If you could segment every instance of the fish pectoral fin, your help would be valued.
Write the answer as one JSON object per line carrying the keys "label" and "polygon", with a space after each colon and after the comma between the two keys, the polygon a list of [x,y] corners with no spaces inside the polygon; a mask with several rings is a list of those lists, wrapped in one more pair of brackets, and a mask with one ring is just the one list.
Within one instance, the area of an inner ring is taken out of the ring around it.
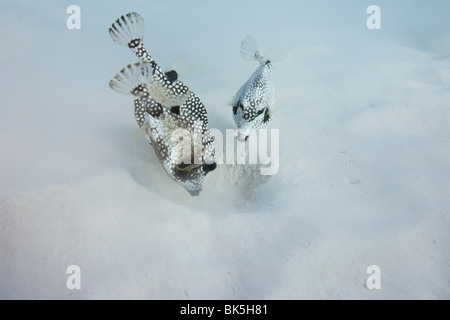
{"label": "fish pectoral fin", "polygon": [[244,107],[240,101],[239,101],[233,105],[233,114],[236,115],[237,111],[239,108],[243,111],[244,111]]}
{"label": "fish pectoral fin", "polygon": [[269,109],[266,109],[264,116],[263,123],[265,124],[271,120],[271,115]]}
{"label": "fish pectoral fin", "polygon": [[146,131],[145,129],[147,122],[145,122],[144,125],[140,126],[140,128],[132,135],[131,140],[133,141],[137,139],[138,137],[143,136],[145,135]]}
{"label": "fish pectoral fin", "polygon": [[231,106],[231,107],[235,106],[237,102],[236,97],[237,96],[233,96],[226,105],[227,106]]}

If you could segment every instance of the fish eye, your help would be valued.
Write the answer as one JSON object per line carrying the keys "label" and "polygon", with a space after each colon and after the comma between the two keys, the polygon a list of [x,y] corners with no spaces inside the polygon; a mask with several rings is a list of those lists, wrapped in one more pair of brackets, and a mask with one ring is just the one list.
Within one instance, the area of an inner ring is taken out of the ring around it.
{"label": "fish eye", "polygon": [[206,163],[204,164],[203,165],[203,169],[205,172],[206,173],[210,172],[215,170],[217,166],[216,162],[215,162],[211,164]]}

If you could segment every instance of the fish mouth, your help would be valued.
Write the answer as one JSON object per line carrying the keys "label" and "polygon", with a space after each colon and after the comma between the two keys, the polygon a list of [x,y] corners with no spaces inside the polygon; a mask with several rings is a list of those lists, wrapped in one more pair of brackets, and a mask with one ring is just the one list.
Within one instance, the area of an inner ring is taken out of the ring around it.
{"label": "fish mouth", "polygon": [[238,131],[237,140],[240,142],[246,142],[248,139],[250,135],[250,133],[249,135],[246,131],[240,130]]}
{"label": "fish mouth", "polygon": [[201,191],[202,190],[196,190],[194,191],[189,191],[190,195],[194,197],[200,196],[199,195]]}
{"label": "fish mouth", "polygon": [[237,138],[238,141],[243,143],[248,141],[249,136],[244,136],[246,137],[242,138],[239,136]]}
{"label": "fish mouth", "polygon": [[247,142],[248,138],[249,138],[252,131],[248,129],[239,129],[238,132],[237,136],[237,140],[240,142]]}

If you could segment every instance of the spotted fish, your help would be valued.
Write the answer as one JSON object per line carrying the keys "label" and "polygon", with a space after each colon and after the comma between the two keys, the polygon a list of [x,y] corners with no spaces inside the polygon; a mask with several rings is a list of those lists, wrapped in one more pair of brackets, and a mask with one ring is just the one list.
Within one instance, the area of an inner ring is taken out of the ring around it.
{"label": "spotted fish", "polygon": [[238,128],[238,138],[241,142],[247,140],[252,130],[256,129],[260,127],[271,120],[276,103],[275,89],[272,74],[272,64],[273,60],[278,61],[284,59],[284,54],[280,51],[272,50],[273,59],[269,59],[263,56],[257,45],[256,41],[252,36],[248,35],[243,40],[241,44],[241,55],[243,59],[253,61],[258,61],[260,65],[248,80],[244,83],[235,96],[232,103],[233,118]]}
{"label": "spotted fish", "polygon": [[197,196],[202,190],[204,178],[208,172],[213,171],[216,167],[214,156],[214,139],[208,128],[208,121],[206,109],[198,97],[185,85],[178,79],[178,73],[174,70],[164,71],[147,52],[143,45],[144,27],[144,21],[138,13],[128,13],[115,21],[109,30],[112,39],[119,44],[128,46],[141,61],[130,65],[123,69],[110,81],[109,86],[114,90],[120,93],[134,95],[135,116],[138,125],[152,146],[156,154],[169,176],[180,184],[193,196]]}

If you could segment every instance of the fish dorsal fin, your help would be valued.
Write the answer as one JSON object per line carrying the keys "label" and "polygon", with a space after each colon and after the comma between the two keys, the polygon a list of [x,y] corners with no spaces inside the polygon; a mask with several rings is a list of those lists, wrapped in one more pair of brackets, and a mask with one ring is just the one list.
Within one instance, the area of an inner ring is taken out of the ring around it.
{"label": "fish dorsal fin", "polygon": [[192,92],[186,87],[186,92],[178,92],[177,86],[184,85],[180,81],[176,80],[171,86],[167,86],[159,81],[153,81],[149,83],[148,89],[150,94],[154,100],[163,106],[169,109],[174,106],[181,106],[185,104]]}
{"label": "fish dorsal fin", "polygon": [[168,69],[164,74],[164,78],[156,78],[152,80],[148,86],[149,92],[153,99],[154,99],[160,104],[167,108],[175,106],[182,106],[188,99],[191,93],[188,87],[179,80],[179,76],[187,73],[193,70],[196,67],[181,57],[177,57],[169,64]]}

